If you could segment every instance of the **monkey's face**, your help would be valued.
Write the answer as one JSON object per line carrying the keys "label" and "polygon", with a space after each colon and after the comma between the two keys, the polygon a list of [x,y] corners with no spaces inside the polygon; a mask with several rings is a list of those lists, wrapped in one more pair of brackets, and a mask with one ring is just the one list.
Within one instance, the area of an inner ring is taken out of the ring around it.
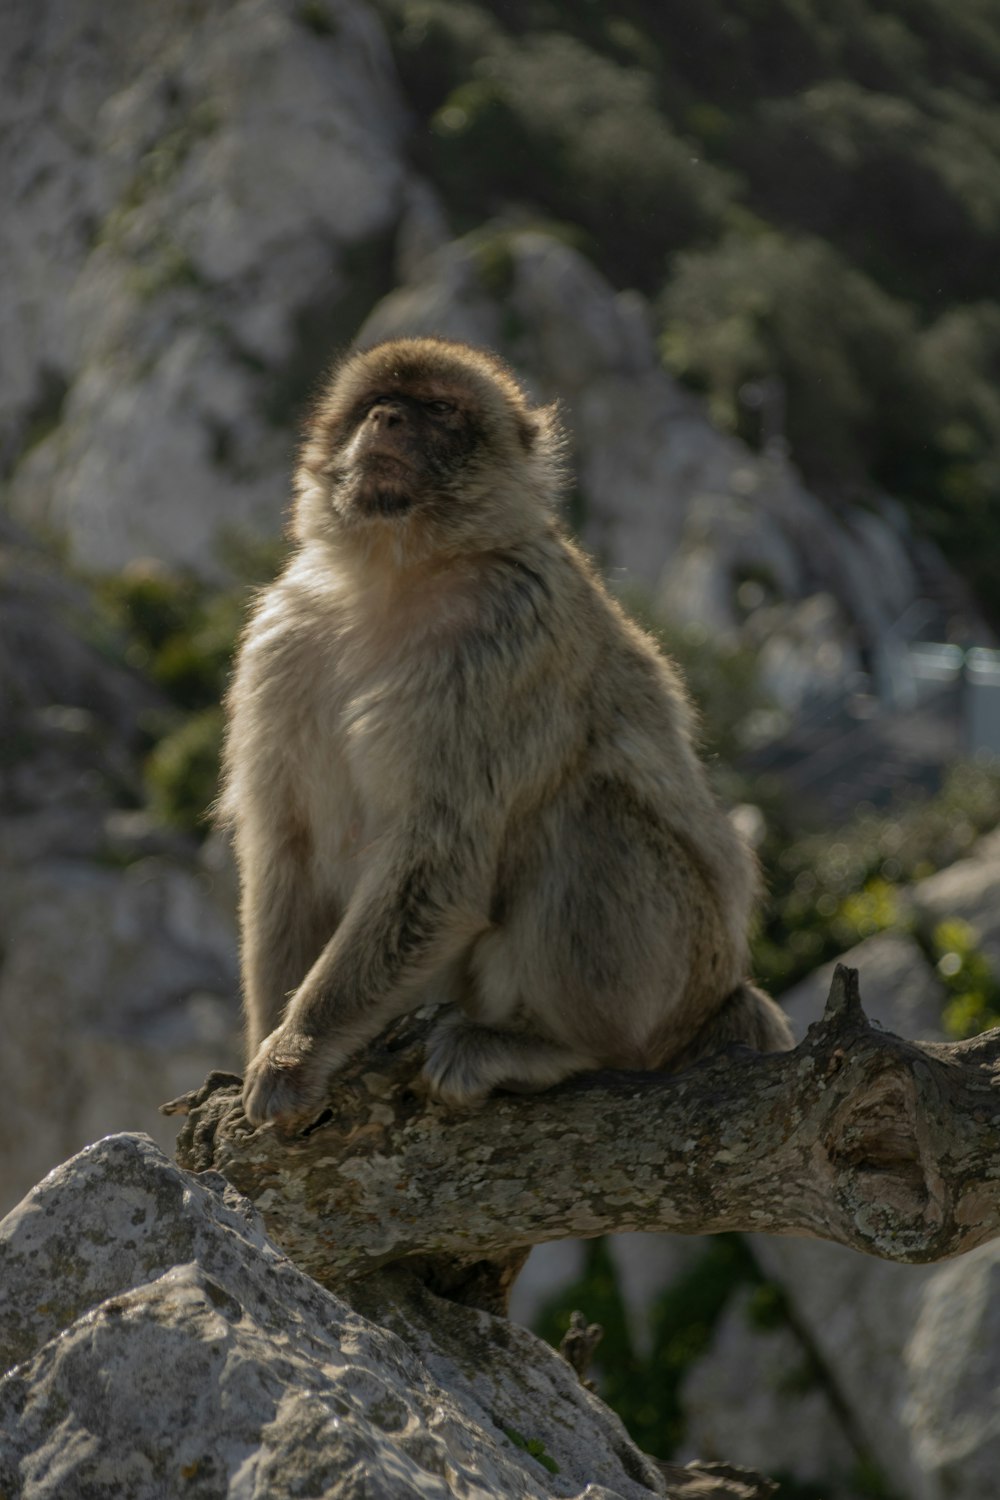
{"label": "monkey's face", "polygon": [[389,342],[350,359],[340,368],[318,404],[309,429],[298,476],[297,533],[300,539],[370,542],[389,539],[397,553],[452,552],[509,542],[521,526],[539,525],[555,490],[558,434],[551,411],[533,409],[506,366],[486,352],[438,339],[408,339]]}
{"label": "monkey's face", "polygon": [[363,517],[393,517],[433,504],[435,495],[447,488],[485,438],[468,394],[456,391],[440,380],[389,380],[384,381],[359,403],[356,416],[332,454],[325,471],[333,483],[332,498],[342,509],[357,511]]}

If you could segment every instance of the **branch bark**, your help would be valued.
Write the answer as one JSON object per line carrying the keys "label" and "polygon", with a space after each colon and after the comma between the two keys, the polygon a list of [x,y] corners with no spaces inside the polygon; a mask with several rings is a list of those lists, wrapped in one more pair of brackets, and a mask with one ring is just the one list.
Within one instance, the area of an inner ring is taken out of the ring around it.
{"label": "branch bark", "polygon": [[483,1288],[511,1280],[528,1247],[545,1240],[635,1229],[692,1234],[744,1229],[824,1238],[895,1261],[928,1262],[956,1255],[1000,1234],[1000,1028],[964,1043],[921,1045],[873,1028],[861,1008],[856,970],[837,968],[824,1015],[794,1052],[763,1057],[735,1048],[678,1075],[599,1074],[572,1081],[540,1096],[496,1095],[478,1112],[456,1115],[422,1098],[417,1085],[428,1015],[407,1016],[336,1077],[329,1108],[306,1132],[289,1138],[270,1126],[251,1130],[239,1106],[239,1079],[213,1074],[202,1089],[163,1108],[186,1115],[178,1142],[178,1161],[192,1170],[217,1169],[257,1204],[276,1242],[312,1277],[335,1289],[393,1262],[413,1261],[464,1301],[490,1301]]}

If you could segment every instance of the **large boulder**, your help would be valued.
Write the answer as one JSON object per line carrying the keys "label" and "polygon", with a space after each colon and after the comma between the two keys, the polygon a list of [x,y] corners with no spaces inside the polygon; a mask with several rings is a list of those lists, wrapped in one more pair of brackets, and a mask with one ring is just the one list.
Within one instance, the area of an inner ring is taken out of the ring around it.
{"label": "large boulder", "polygon": [[270,1243],[252,1206],[218,1175],[182,1173],[144,1136],[118,1135],[100,1142],[54,1171],[0,1224],[0,1441],[0,1491],[33,1500],[113,1493],[125,1500],[162,1500],[163,1496],[287,1498],[304,1495],[394,1500],[487,1496],[639,1500],[665,1491],[657,1468],[629,1442],[620,1424],[552,1350],[516,1325],[435,1298],[404,1277],[368,1293],[367,1318],[305,1276]]}

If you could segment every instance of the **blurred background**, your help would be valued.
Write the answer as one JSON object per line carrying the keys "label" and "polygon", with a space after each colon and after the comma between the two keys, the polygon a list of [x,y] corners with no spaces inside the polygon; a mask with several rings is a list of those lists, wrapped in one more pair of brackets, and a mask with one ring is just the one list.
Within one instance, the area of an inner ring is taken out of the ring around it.
{"label": "blurred background", "polygon": [[[784,1000],[800,1031],[819,1013],[833,957],[850,952],[870,1014],[904,1035],[965,1037],[1000,1020],[1000,424],[1000,3],[996,0],[465,0],[2,0],[5,44],[0,61],[0,474],[0,1212],[61,1159],[109,1129],[145,1129],[172,1146],[156,1105],[240,1059],[234,880],[229,852],[204,817],[216,790],[222,692],[249,593],[281,564],[285,500],[300,420],[324,366],[352,340],[428,331],[488,344],[508,357],[539,399],[559,398],[573,444],[567,516],[628,606],[681,661],[699,705],[711,774],[760,852],[769,888],[754,947],[757,977]],[[598,1385],[649,1452],[740,1461],[783,1476],[785,1500],[984,1500],[1000,1467],[1000,1254],[988,1246],[950,1267],[889,1267],[825,1245],[732,1236],[686,1240],[628,1236],[536,1251],[519,1286],[514,1314],[557,1341],[574,1306],[605,1324]]]}

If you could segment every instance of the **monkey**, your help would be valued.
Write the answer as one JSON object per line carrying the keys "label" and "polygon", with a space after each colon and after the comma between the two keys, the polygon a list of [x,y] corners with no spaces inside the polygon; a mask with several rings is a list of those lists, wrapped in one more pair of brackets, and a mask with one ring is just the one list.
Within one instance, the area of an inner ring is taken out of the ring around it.
{"label": "monkey", "polygon": [[241,887],[241,936],[247,1060],[242,1104],[249,1122],[294,1124],[321,1111],[330,1076],[397,1017],[434,1000],[442,1006],[429,1038],[423,1077],[429,1096],[455,1108],[473,1108],[496,1089],[533,1092],[597,1068],[672,1070],[735,1041],[765,1052],[794,1045],[781,1008],[747,980],[749,925],[757,896],[757,862],[715,797],[697,753],[694,714],[676,668],[617,603],[559,519],[565,440],[555,406],[534,405],[508,366],[492,352],[436,337],[394,339],[345,356],[328,377],[307,423],[294,482],[291,561],[255,605],[239,649],[227,707],[220,817],[232,830]]}

